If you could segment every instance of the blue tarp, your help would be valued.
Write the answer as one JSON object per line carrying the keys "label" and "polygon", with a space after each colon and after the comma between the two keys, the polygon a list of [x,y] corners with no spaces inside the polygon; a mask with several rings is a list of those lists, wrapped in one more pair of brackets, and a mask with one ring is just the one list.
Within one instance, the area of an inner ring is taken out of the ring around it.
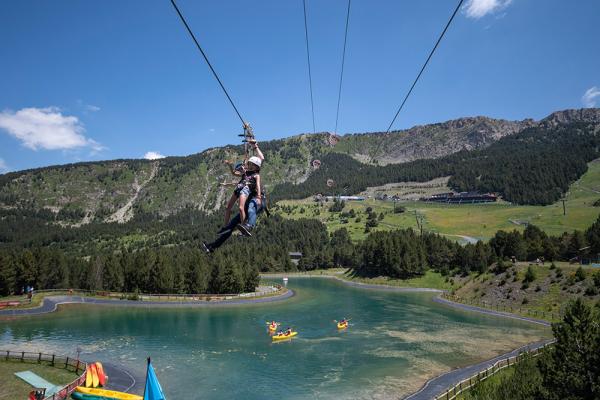
{"label": "blue tarp", "polygon": [[165,396],[160,385],[153,368],[151,362],[149,362],[147,369],[146,381],[144,395],[144,400],[166,400]]}

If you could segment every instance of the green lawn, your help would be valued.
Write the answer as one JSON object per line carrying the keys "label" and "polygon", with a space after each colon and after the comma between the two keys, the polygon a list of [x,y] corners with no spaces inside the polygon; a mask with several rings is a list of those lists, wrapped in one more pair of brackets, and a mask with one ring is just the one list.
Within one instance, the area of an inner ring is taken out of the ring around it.
{"label": "green lawn", "polygon": [[72,369],[68,370],[64,368],[53,367],[46,363],[39,364],[35,362],[6,361],[4,358],[0,358],[0,400],[5,400],[26,399],[29,393],[33,388],[29,385],[14,375],[15,372],[26,371],[31,371],[50,382],[57,385],[65,385],[75,380],[78,376]]}
{"label": "green lawn", "polygon": [[289,214],[280,209],[276,212],[287,218],[295,219],[304,218],[316,218],[326,224],[329,231],[333,231],[345,226],[354,240],[362,240],[365,236],[366,208],[371,206],[378,215],[383,212],[384,218],[374,230],[388,230],[402,228],[417,228],[415,214],[424,215],[424,230],[432,232],[436,232],[461,241],[460,235],[486,240],[490,238],[499,230],[524,229],[524,225],[518,222],[525,222],[535,224],[551,235],[559,235],[565,231],[584,230],[594,222],[600,213],[600,208],[591,205],[600,198],[600,159],[588,164],[589,168],[582,178],[573,184],[566,197],[567,214],[563,215],[562,201],[546,206],[519,206],[504,202],[475,205],[447,205],[418,202],[398,203],[406,208],[406,213],[395,214],[393,203],[369,199],[363,202],[348,202],[344,211],[349,212],[352,208],[361,222],[356,222],[356,218],[350,218],[347,223],[342,223],[338,213],[328,212],[329,202],[320,207],[310,199],[295,201],[281,201],[282,205],[295,207]]}

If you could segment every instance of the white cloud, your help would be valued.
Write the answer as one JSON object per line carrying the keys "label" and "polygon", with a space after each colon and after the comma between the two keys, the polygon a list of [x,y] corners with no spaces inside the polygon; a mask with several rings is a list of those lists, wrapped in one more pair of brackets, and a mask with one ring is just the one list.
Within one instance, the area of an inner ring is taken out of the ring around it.
{"label": "white cloud", "polygon": [[166,157],[158,152],[152,151],[148,151],[144,156],[144,158],[148,160],[153,160],[165,158]]}
{"label": "white cloud", "polygon": [[9,171],[9,169],[5,161],[1,158],[0,159],[0,173],[5,173]]}
{"label": "white cloud", "polygon": [[488,15],[504,9],[513,2],[510,0],[468,0],[466,4],[463,7],[463,11],[468,18],[478,19]]}
{"label": "white cloud", "polygon": [[585,107],[590,108],[595,107],[596,105],[596,98],[600,96],[600,89],[596,86],[589,88],[583,95],[581,100]]}
{"label": "white cloud", "polygon": [[97,112],[101,110],[101,108],[97,106],[91,104],[87,104],[85,103],[80,99],[78,99],[77,102],[78,106],[82,108],[83,108],[84,112]]}
{"label": "white cloud", "polygon": [[16,112],[6,110],[0,113],[0,127],[16,138],[20,140],[24,146],[33,150],[43,149],[48,150],[67,150],[81,148],[90,148],[96,152],[106,149],[97,142],[84,136],[85,129],[77,117],[64,115],[55,106],[46,108],[24,108]]}

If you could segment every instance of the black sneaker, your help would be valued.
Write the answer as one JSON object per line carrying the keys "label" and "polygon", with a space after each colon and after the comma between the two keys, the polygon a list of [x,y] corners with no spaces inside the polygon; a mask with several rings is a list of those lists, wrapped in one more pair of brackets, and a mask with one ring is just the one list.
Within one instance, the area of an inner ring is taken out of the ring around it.
{"label": "black sneaker", "polygon": [[237,228],[244,236],[250,237],[252,236],[251,231],[252,227],[250,225],[246,224],[239,224],[238,223]]}
{"label": "black sneaker", "polygon": [[206,244],[207,243],[202,242],[202,247],[201,247],[203,251],[207,254],[211,254],[214,250],[213,248]]}

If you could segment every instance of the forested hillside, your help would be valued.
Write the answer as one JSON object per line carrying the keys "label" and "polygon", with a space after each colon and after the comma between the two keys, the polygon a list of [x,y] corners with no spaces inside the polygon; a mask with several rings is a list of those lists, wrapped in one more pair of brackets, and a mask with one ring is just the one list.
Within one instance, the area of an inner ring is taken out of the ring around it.
{"label": "forested hillside", "polygon": [[[582,164],[594,155],[592,125],[575,127],[574,123],[597,124],[600,120],[600,109],[558,111],[540,122],[529,120],[518,122],[498,120],[483,117],[465,118],[383,134],[377,133],[345,135],[336,144],[329,134],[303,135],[261,143],[267,162],[262,172],[263,180],[278,199],[306,197],[319,192],[355,193],[367,186],[403,180],[422,180],[440,176],[455,175],[450,184],[458,190],[498,191],[511,201],[524,204],[545,204],[557,198],[567,185],[584,171]],[[208,150],[186,157],[170,157],[158,160],[119,160],[62,165],[0,175],[0,208],[52,213],[52,221],[73,226],[95,222],[127,222],[137,215],[153,215],[161,218],[189,209],[212,213],[221,207],[229,195],[230,188],[221,186],[222,182],[232,180],[222,162],[226,159],[241,159],[242,146],[228,146]],[[316,170],[311,166],[314,159],[321,160],[321,168]],[[327,179],[333,179],[335,185],[331,189],[326,186]],[[566,152],[556,153],[560,146],[565,146]],[[559,131],[568,136],[560,140]],[[572,134],[580,128],[582,133]],[[549,174],[541,173],[549,169]]]}
{"label": "forested hillside", "polygon": [[438,159],[426,159],[400,164],[393,164],[381,167],[362,164],[346,155],[330,153],[323,157],[321,167],[304,182],[298,185],[287,183],[276,186],[273,193],[276,199],[304,198],[318,193],[327,194],[349,194],[361,192],[370,186],[379,186],[387,183],[409,181],[424,182],[438,177],[451,176],[449,184],[454,190],[462,191],[499,192],[506,200],[520,204],[549,204],[555,201],[568,190],[568,186],[587,170],[587,163],[600,156],[600,134],[599,125],[595,123],[571,123],[567,124],[538,125],[502,139],[482,150],[463,151]]}

